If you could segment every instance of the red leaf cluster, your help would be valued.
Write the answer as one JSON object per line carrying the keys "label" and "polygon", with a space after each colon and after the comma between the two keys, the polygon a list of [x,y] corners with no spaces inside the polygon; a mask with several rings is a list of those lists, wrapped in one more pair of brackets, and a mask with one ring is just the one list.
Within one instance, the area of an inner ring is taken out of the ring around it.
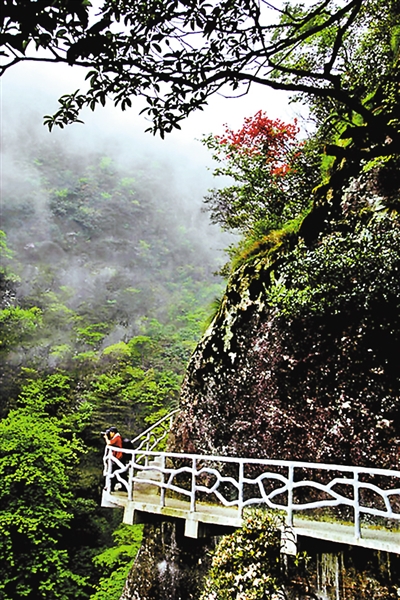
{"label": "red leaf cluster", "polygon": [[279,119],[270,119],[261,109],[252,117],[245,118],[243,127],[236,132],[225,126],[225,135],[216,137],[220,144],[225,146],[229,146],[234,150],[238,150],[245,154],[251,155],[258,154],[263,154],[271,157],[271,159],[286,153],[297,143],[296,139],[299,132],[299,128],[296,120],[292,123],[287,124]]}
{"label": "red leaf cluster", "polygon": [[302,144],[296,139],[300,130],[296,120],[292,123],[285,123],[279,119],[271,119],[260,109],[253,117],[249,117],[244,120],[244,125],[235,132],[226,125],[224,135],[214,137],[226,154],[226,159],[231,160],[235,155],[260,158],[264,164],[268,164],[272,176],[280,178],[285,176],[290,172],[293,159],[299,154],[295,152]]}

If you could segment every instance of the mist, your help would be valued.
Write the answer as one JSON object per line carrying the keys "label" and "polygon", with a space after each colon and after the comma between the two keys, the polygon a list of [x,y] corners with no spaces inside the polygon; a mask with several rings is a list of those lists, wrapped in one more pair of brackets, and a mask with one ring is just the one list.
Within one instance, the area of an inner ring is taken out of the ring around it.
{"label": "mist", "polygon": [[[16,295],[21,299],[42,297],[44,306],[51,304],[50,294],[56,291],[58,302],[64,302],[64,314],[57,317],[67,322],[65,310],[77,310],[81,316],[95,310],[101,315],[104,305],[115,306],[114,330],[108,334],[107,342],[123,339],[140,332],[143,319],[153,318],[167,320],[165,299],[176,293],[175,303],[179,306],[179,294],[171,291],[171,282],[188,273],[187,259],[192,260],[190,276],[196,281],[210,281],[226,260],[224,250],[235,238],[211,224],[207,213],[202,211],[204,197],[209,189],[224,183],[213,180],[211,153],[199,142],[202,137],[211,133],[221,133],[225,123],[232,127],[240,127],[244,118],[263,108],[272,116],[292,120],[286,96],[266,89],[259,89],[247,97],[235,100],[216,97],[204,112],[195,113],[182,124],[182,130],[172,132],[163,140],[144,131],[150,124],[139,113],[145,104],[138,98],[128,113],[108,105],[93,112],[87,109],[81,114],[85,124],[76,124],[49,132],[43,125],[43,116],[57,110],[57,98],[82,86],[85,70],[61,65],[20,64],[5,74],[1,82],[2,164],[2,192],[0,210],[0,228],[7,234],[7,244],[15,254],[11,266],[20,278]],[[68,339],[68,324],[58,327],[59,345]],[[124,210],[115,200],[121,193],[125,200]],[[70,215],[75,201],[77,214],[75,221]],[[96,177],[104,179],[98,191]],[[62,213],[68,203],[68,219]],[[121,210],[129,211],[124,222]],[[85,184],[90,195],[85,199]],[[141,308],[144,296],[146,309]],[[133,211],[137,210],[137,225]]]}
{"label": "mist", "polygon": [[[222,133],[225,123],[231,128],[240,128],[245,117],[253,116],[261,108],[271,117],[291,121],[295,115],[294,107],[290,104],[288,95],[262,86],[253,86],[248,95],[234,99],[228,99],[218,95],[211,98],[209,105],[204,111],[197,111],[181,123],[181,130],[175,130],[163,140],[144,131],[152,124],[139,112],[147,105],[142,98],[134,98],[132,109],[124,112],[108,103],[104,108],[100,106],[93,112],[86,108],[82,114],[83,124],[73,124],[62,130],[56,127],[50,134],[43,124],[43,116],[55,112],[58,106],[57,100],[61,95],[86,86],[84,79],[86,70],[80,67],[70,67],[66,65],[35,63],[20,63],[11,68],[1,79],[1,124],[2,148],[5,153],[2,171],[3,179],[12,177],[11,160],[19,161],[22,156],[33,155],[38,144],[62,145],[64,151],[71,155],[81,156],[96,152],[111,157],[119,168],[128,169],[134,164],[158,162],[164,164],[175,186],[179,191],[179,197],[191,213],[191,219],[197,219],[202,227],[208,220],[201,217],[199,207],[208,189],[216,185],[211,173],[212,165],[211,153],[199,142],[201,138],[211,133]],[[217,235],[216,229],[211,226],[210,241]]]}

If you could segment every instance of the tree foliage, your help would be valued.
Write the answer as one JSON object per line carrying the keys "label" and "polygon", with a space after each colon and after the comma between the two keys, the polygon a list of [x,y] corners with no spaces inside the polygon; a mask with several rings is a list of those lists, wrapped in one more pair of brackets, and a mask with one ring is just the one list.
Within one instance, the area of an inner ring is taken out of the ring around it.
{"label": "tree foliage", "polygon": [[[71,489],[71,472],[84,448],[76,436],[76,419],[73,424],[74,431],[67,429],[67,419],[58,417],[65,411],[61,408],[62,400],[57,397],[57,389],[49,381],[43,384],[41,395],[36,393],[39,388],[25,390],[20,400],[20,407],[10,412],[0,424],[0,468],[2,483],[0,494],[1,512],[1,540],[0,544],[1,564],[0,589],[4,600],[11,600],[15,598],[40,599],[52,599],[78,596],[87,580],[71,570],[68,550],[63,543],[63,534],[71,525],[72,514],[71,507],[73,496]],[[54,413],[54,406],[47,393],[52,388],[53,400],[59,400]]]}
{"label": "tree foliage", "polygon": [[19,278],[11,271],[5,267],[5,263],[12,258],[13,255],[8,246],[5,232],[0,230],[0,257],[1,261],[0,268],[0,326],[1,330],[0,349],[0,356],[6,354],[18,342],[26,344],[41,324],[41,311],[36,307],[32,307],[28,309],[24,309],[14,304],[16,292],[16,288]]}
{"label": "tree foliage", "polygon": [[395,336],[398,328],[395,320],[398,310],[397,304],[400,264],[399,250],[400,236],[398,219],[392,217],[385,212],[368,211],[369,215],[364,216],[364,223],[358,223],[352,232],[335,232],[322,238],[319,244],[314,248],[307,248],[301,241],[279,269],[279,277],[274,283],[270,291],[271,304],[279,309],[280,314],[294,318],[311,313],[328,316],[341,315],[356,320],[359,313],[363,313],[363,321],[368,329],[374,329],[374,320],[383,318],[383,312],[391,323],[392,332]]}
{"label": "tree foliage", "polygon": [[[286,598],[289,591],[293,591],[301,597],[308,597],[306,589],[302,589],[302,585],[294,583],[281,561],[279,528],[283,526],[283,519],[281,515],[259,509],[252,509],[246,514],[242,527],[232,534],[223,537],[213,553],[211,568],[206,578],[200,600],[263,600],[269,598]],[[295,564],[299,571],[306,563],[306,554],[296,555]]]}
{"label": "tree foliage", "polygon": [[280,227],[287,221],[298,217],[310,204],[311,190],[316,181],[316,175],[304,142],[298,139],[299,130],[296,122],[287,124],[278,119],[272,120],[261,109],[252,117],[246,118],[243,126],[236,132],[226,126],[224,135],[210,135],[201,141],[213,152],[213,158],[219,165],[214,171],[214,176],[230,177],[233,181],[233,185],[213,190],[205,200],[206,210],[210,212],[211,220],[229,230],[238,230],[246,234],[257,230],[258,235]]}
{"label": "tree foliage", "polygon": [[135,525],[125,526],[123,525],[113,533],[114,545],[97,556],[94,561],[95,566],[101,569],[102,575],[96,588],[95,593],[91,596],[91,600],[119,600],[133,560],[136,556],[140,547],[142,537],[143,525]]}
{"label": "tree foliage", "polygon": [[[397,67],[399,14],[396,1],[370,0],[318,1],[309,6],[239,0],[220,0],[214,3],[199,0],[158,2],[154,0],[134,2],[107,0],[95,12],[88,1],[31,3],[24,0],[10,0],[5,3],[1,32],[4,49],[4,70],[21,61],[43,60],[87,67],[88,90],[62,96],[58,113],[46,120],[50,127],[76,121],[83,106],[95,107],[110,98],[124,110],[132,105],[131,96],[143,95],[148,103],[147,113],[153,120],[153,131],[166,132],[179,125],[180,120],[197,108],[203,108],[210,96],[228,87],[238,94],[246,93],[252,83],[257,83],[278,89],[310,95],[317,102],[332,103],[352,122],[354,114],[359,115],[381,153],[390,135],[393,145],[397,146],[396,106],[391,103],[380,104],[379,97],[385,86],[395,86],[398,79]],[[371,63],[379,76],[367,77]],[[35,51],[44,49],[46,54],[38,55]]]}
{"label": "tree foliage", "polygon": [[7,352],[17,343],[23,343],[31,337],[40,323],[41,311],[36,306],[29,309],[25,309],[11,306],[0,310],[0,323],[2,331],[2,338],[0,342],[0,353]]}
{"label": "tree foliage", "polygon": [[[87,401],[93,406],[92,427],[94,433],[104,429],[105,424],[117,424],[126,435],[133,437],[146,427],[146,419],[163,408],[166,412],[177,405],[181,378],[179,374],[171,371],[151,368],[145,369],[135,366],[132,356],[129,352],[121,358],[112,359],[103,366],[103,371],[93,381],[85,394]],[[133,346],[135,340],[131,340]]]}

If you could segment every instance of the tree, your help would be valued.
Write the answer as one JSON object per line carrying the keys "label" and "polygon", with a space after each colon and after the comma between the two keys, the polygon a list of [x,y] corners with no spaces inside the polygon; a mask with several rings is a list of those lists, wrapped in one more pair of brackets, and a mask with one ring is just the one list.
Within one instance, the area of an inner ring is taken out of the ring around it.
{"label": "tree", "polygon": [[59,598],[75,598],[88,581],[84,578],[71,571],[67,548],[63,545],[63,534],[70,527],[72,516],[71,505],[73,497],[70,484],[72,468],[82,450],[82,446],[71,429],[72,423],[77,428],[77,417],[70,421],[66,418],[63,391],[67,385],[65,378],[56,376],[44,382],[32,381],[20,398],[20,406],[0,422],[0,472],[2,483],[0,494],[1,517],[0,522],[0,554],[1,558],[0,575],[0,595],[5,600],[19,598],[51,600]]}
{"label": "tree", "polygon": [[32,307],[28,309],[24,309],[16,305],[15,292],[16,282],[19,280],[17,276],[4,266],[4,260],[12,258],[12,254],[7,245],[5,233],[0,230],[0,259],[2,259],[0,266],[0,323],[2,335],[0,341],[0,356],[6,354],[11,348],[19,343],[27,341],[32,333],[40,325],[41,319],[41,311],[36,307]]}
{"label": "tree", "polygon": [[119,600],[125,582],[133,561],[139,550],[142,537],[143,525],[138,525],[131,526],[122,525],[113,534],[115,546],[108,548],[100,554],[96,556],[93,562],[95,566],[101,570],[101,579],[96,587],[96,591],[90,598],[90,600]]}
{"label": "tree", "polygon": [[0,343],[0,354],[8,352],[11,347],[26,340],[35,330],[40,323],[41,311],[36,307],[25,309],[15,306],[11,306],[0,310],[0,322],[2,330],[2,339]]}
{"label": "tree", "polygon": [[[110,98],[124,110],[131,106],[133,96],[143,95],[149,104],[145,111],[153,120],[152,132],[168,132],[195,109],[202,109],[211,95],[219,92],[245,94],[251,85],[256,83],[280,90],[309,95],[317,102],[331,103],[352,123],[356,114],[381,152],[398,146],[397,107],[392,103],[380,103],[382,92],[388,86],[395,90],[398,80],[398,47],[399,13],[396,0],[348,0],[337,4],[332,0],[319,0],[307,8],[302,5],[260,3],[254,0],[222,0],[212,3],[201,0],[146,0],[139,2],[106,0],[98,11],[92,10],[89,0],[49,1],[7,0],[4,5],[1,33],[4,61],[2,72],[21,61],[42,61],[87,67],[88,90],[82,93],[78,91],[60,98],[60,110],[46,121],[50,127],[78,121],[80,111],[85,105],[93,109]],[[370,78],[371,62],[377,74]]]}
{"label": "tree", "polygon": [[[109,360],[108,368],[103,364],[104,371],[96,377],[86,395],[87,399],[93,407],[93,412],[91,426],[94,431],[98,432],[110,425],[118,424],[124,434],[132,437],[145,429],[147,420],[154,413],[162,413],[159,418],[169,411],[176,402],[179,394],[180,376],[164,367],[164,370],[151,368],[144,369],[134,363],[144,360],[143,355],[147,353],[151,361],[151,349],[144,336],[132,339],[128,344],[121,342],[104,350],[103,361]],[[143,354],[139,355],[139,346],[143,340]]]}
{"label": "tree", "polygon": [[7,356],[17,348],[26,348],[33,345],[33,341],[42,324],[42,312],[36,305],[24,308],[18,305],[16,290],[19,279],[6,265],[7,260],[13,256],[7,245],[5,233],[0,230],[0,328],[1,332],[0,343],[0,415],[3,415],[18,381],[18,374],[13,364],[7,364]]}
{"label": "tree", "polygon": [[[287,598],[292,591],[297,597],[310,598],[298,579],[293,581],[289,569],[283,567],[280,551],[280,536],[278,532],[284,522],[283,515],[260,509],[250,509],[245,516],[243,526],[232,534],[223,536],[213,554],[211,568],[206,577],[200,600],[263,600],[269,598]],[[296,555],[295,564],[300,573],[307,561],[306,552]]]}
{"label": "tree", "polygon": [[243,126],[237,132],[226,127],[223,135],[210,135],[203,139],[203,143],[213,151],[213,158],[219,165],[214,171],[214,176],[230,177],[233,181],[233,185],[213,190],[205,200],[206,207],[210,213],[212,222],[221,224],[226,230],[235,229],[248,235],[256,229],[265,234],[272,229],[281,227],[287,220],[297,218],[310,203],[312,187],[316,184],[318,170],[314,169],[304,143],[297,138],[299,131],[296,122],[287,124],[277,119],[273,120],[267,117],[266,113],[260,110],[252,117],[246,118]]}

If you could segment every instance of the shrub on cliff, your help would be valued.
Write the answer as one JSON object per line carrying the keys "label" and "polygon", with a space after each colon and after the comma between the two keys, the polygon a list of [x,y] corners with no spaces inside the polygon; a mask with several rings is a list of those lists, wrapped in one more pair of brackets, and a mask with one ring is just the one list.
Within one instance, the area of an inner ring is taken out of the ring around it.
{"label": "shrub on cliff", "polygon": [[211,569],[206,580],[200,600],[259,600],[267,598],[278,598],[284,579],[280,566],[280,535],[278,527],[284,523],[278,515],[255,509],[250,511],[242,527],[230,535],[223,537],[214,554]]}
{"label": "shrub on cliff", "polygon": [[313,168],[316,158],[310,144],[306,145],[299,137],[299,129],[296,123],[285,123],[278,119],[270,119],[265,112],[260,110],[252,117],[246,118],[242,127],[237,132],[225,126],[224,135],[210,135],[202,139],[203,144],[213,153],[213,158],[218,165],[213,174],[216,178],[222,176],[232,183],[226,187],[211,190],[205,201],[205,209],[209,212],[212,222],[220,224],[224,229],[237,231],[248,236],[259,238],[274,229],[281,227],[289,220],[297,218],[303,211],[309,207],[311,190],[317,181],[318,170]]}

